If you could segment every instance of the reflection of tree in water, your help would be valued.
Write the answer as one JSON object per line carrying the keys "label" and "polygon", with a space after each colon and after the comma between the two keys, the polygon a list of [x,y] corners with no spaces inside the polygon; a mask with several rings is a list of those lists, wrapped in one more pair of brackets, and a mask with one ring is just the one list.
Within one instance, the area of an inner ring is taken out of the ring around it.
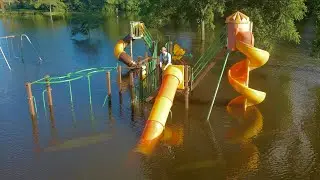
{"label": "reflection of tree in water", "polygon": [[83,40],[73,40],[73,42],[77,48],[78,49],[82,52],[89,55],[97,55],[99,52],[99,47],[101,46],[101,42],[100,40],[96,40],[87,39]]}
{"label": "reflection of tree in water", "polygon": [[72,16],[71,21],[70,19],[71,33],[71,37],[73,37],[78,34],[81,34],[87,36],[90,40],[90,34],[92,30],[99,28],[103,21],[103,19],[101,15],[97,14],[92,14],[85,13],[81,14]]}
{"label": "reflection of tree in water", "polygon": [[316,37],[312,44],[312,56],[317,57],[315,58],[320,58],[320,24],[319,26],[316,31],[317,31],[316,33]]}

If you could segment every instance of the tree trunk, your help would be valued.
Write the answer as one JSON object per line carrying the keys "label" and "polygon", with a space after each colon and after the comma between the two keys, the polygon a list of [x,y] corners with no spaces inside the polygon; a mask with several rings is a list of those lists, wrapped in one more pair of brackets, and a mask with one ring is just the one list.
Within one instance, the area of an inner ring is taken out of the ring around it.
{"label": "tree trunk", "polygon": [[201,40],[204,41],[205,39],[205,22],[202,18],[201,23]]}
{"label": "tree trunk", "polygon": [[4,11],[5,13],[5,8],[3,0],[0,0],[0,5],[3,13]]}
{"label": "tree trunk", "polygon": [[53,22],[52,13],[52,6],[51,2],[49,7],[50,11],[50,16],[51,22]]}

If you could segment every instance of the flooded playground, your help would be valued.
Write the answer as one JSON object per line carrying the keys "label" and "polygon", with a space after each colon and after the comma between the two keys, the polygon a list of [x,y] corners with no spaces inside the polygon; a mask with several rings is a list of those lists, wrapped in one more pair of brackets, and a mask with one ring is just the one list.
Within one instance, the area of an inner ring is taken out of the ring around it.
{"label": "flooded playground", "polygon": [[[0,63],[0,179],[142,179],[211,179],[215,177],[219,179],[315,179],[320,176],[319,156],[320,150],[318,126],[320,114],[320,88],[319,83],[320,66],[317,60],[309,56],[310,44],[314,37],[309,35],[312,28],[307,24],[301,29],[302,41],[300,45],[296,46],[280,43],[275,48],[266,64],[250,72],[250,87],[266,92],[266,98],[262,103],[249,108],[244,116],[228,112],[227,107],[228,103],[239,95],[229,83],[227,75],[230,68],[241,59],[238,54],[231,54],[229,58],[209,121],[206,120],[213,96],[223,64],[223,60],[219,61],[199,83],[189,97],[189,109],[185,110],[185,98],[182,93],[176,95],[164,131],[175,138],[169,140],[164,138],[149,156],[143,155],[134,151],[148,119],[153,103],[133,101],[129,69],[122,68],[121,87],[117,81],[118,75],[117,64],[121,63],[114,56],[114,48],[118,40],[124,38],[130,31],[130,20],[121,18],[110,18],[105,20],[101,27],[90,33],[90,40],[82,37],[71,37],[67,21],[62,19],[51,21],[45,18],[6,18],[2,17],[0,21],[0,36],[19,35],[15,39],[1,39],[1,44],[11,69],[11,71],[2,56]],[[212,42],[202,44],[198,33],[186,28],[177,29],[171,28],[162,31],[163,36],[168,35],[193,54],[194,59],[198,58]],[[57,78],[55,83],[51,83],[53,107],[51,112],[47,98],[47,83],[32,83],[33,101],[35,105],[36,121],[32,120],[29,113],[28,100],[25,83],[34,82],[47,76],[60,77],[86,69],[77,80],[71,81]],[[143,57],[148,49],[143,41],[135,40],[133,47],[133,58]],[[25,34],[32,40],[32,45],[24,38],[21,58],[20,34]],[[110,77],[111,96],[107,97],[109,88],[106,75],[109,70]],[[138,73],[133,73],[135,87],[140,79]],[[191,66],[196,64],[195,60],[188,58]]]}

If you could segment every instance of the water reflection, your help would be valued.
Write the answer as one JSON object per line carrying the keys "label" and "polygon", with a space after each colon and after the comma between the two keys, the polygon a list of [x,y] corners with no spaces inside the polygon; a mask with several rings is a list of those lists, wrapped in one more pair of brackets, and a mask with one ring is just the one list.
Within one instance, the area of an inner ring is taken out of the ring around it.
{"label": "water reflection", "polygon": [[58,132],[57,132],[55,119],[53,111],[53,107],[51,106],[49,106],[50,120],[50,126],[51,126],[50,130],[51,138],[53,139],[51,139],[49,144],[55,145],[56,143],[57,145],[58,139],[57,141],[58,137]]}
{"label": "water reflection", "polygon": [[96,144],[104,142],[112,138],[112,135],[108,133],[96,133],[98,134],[94,135],[67,140],[54,146],[49,146],[51,147],[44,148],[44,152],[60,151],[71,150],[75,148],[86,147],[93,144]]}
{"label": "water reflection", "polygon": [[227,141],[230,143],[240,143],[242,144],[249,143],[253,137],[257,136],[261,131],[263,126],[263,119],[262,115],[258,109],[257,107],[253,106],[247,107],[245,111],[244,111],[243,107],[234,105],[232,106],[228,106],[228,112],[232,115],[237,118],[237,122],[234,123],[234,127],[230,128],[229,129],[226,134]]}
{"label": "water reflection", "polygon": [[[40,137],[39,135],[39,131],[38,122],[36,118],[32,118],[32,125],[33,131],[32,133],[33,137],[33,141],[35,149],[35,152],[43,152],[60,151],[71,150],[75,148],[81,148],[89,146],[89,145],[101,143],[111,139],[112,135],[111,133],[96,133],[93,135],[82,137],[73,138],[71,139],[60,142],[58,139],[58,131],[56,127],[54,115],[52,110],[50,110],[50,129],[51,139],[49,142],[49,147],[41,148],[39,141]],[[108,115],[109,123],[112,127],[113,123],[114,125],[115,119],[112,114],[111,101],[110,99],[108,102]]]}
{"label": "water reflection", "polygon": [[32,132],[34,147],[34,151],[36,152],[40,152],[41,150],[41,148],[39,140],[39,133],[38,122],[36,118],[36,117],[33,116],[32,119]]}
{"label": "water reflection", "polygon": [[[261,131],[263,126],[263,117],[259,109],[255,106],[251,106],[244,108],[242,103],[238,104],[228,104],[227,109],[228,113],[233,116],[237,119],[233,126],[228,129],[225,137],[228,143],[232,145],[231,152],[226,151],[228,153],[224,156],[226,159],[226,167],[230,172],[227,174],[229,178],[238,180],[239,176],[244,177],[249,173],[257,170],[259,165],[260,159],[259,150],[257,146],[252,142],[252,138],[256,137]],[[243,99],[243,103],[246,101]]]}
{"label": "water reflection", "polygon": [[292,79],[289,83],[288,88],[286,92],[289,97],[290,111],[289,115],[286,116],[279,121],[290,122],[284,131],[275,133],[276,136],[270,144],[269,150],[266,155],[267,166],[274,175],[274,177],[278,177],[281,178],[287,176],[305,178],[309,176],[316,163],[316,153],[310,139],[309,134],[307,134],[305,124],[309,122],[309,117],[316,113],[316,107],[318,103],[314,93],[310,89],[317,86],[318,79],[314,76],[314,72],[304,72],[300,70],[296,70],[289,75]]}
{"label": "water reflection", "polygon": [[184,133],[183,126],[181,125],[166,125],[166,126],[163,131],[158,137],[154,137],[153,139],[149,140],[144,140],[144,138],[142,136],[136,147],[134,150],[136,152],[141,153],[147,156],[150,156],[159,144],[160,142],[164,145],[168,147],[175,146],[180,146],[183,142]]}
{"label": "water reflection", "polygon": [[79,40],[73,39],[73,43],[74,43],[76,48],[82,53],[87,54],[93,56],[98,56],[100,52],[99,51],[99,50],[101,46],[102,45],[100,40],[87,39],[83,40]]}

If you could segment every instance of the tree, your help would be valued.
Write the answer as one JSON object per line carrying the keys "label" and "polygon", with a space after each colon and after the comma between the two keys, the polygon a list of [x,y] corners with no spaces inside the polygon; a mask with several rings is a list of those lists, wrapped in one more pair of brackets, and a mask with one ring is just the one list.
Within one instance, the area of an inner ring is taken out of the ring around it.
{"label": "tree", "polygon": [[222,0],[190,0],[186,2],[188,3],[183,3],[182,6],[184,12],[185,10],[188,19],[190,20],[188,21],[194,22],[194,21],[201,25],[201,35],[202,33],[201,39],[204,40],[205,38],[205,24],[208,24],[211,30],[212,29],[213,30],[215,26],[214,25],[214,20],[215,14],[223,15],[225,8],[225,2]]}
{"label": "tree", "polygon": [[320,58],[320,1],[314,0],[308,0],[307,3],[307,4],[309,11],[309,16],[314,17],[315,23],[315,27],[316,37],[314,41],[312,43],[312,55],[315,57]]}
{"label": "tree", "polygon": [[146,16],[151,19],[152,19],[155,26],[163,26],[172,20],[177,20],[186,19],[190,23],[196,23],[201,25],[202,38],[204,41],[205,33],[205,24],[209,25],[210,29],[214,29],[214,20],[215,14],[223,15],[224,10],[225,6],[225,2],[222,0],[191,0],[187,1],[181,0],[174,0],[176,1],[168,0],[159,1],[153,0],[145,0],[140,2],[142,5],[140,13],[142,16]]}
{"label": "tree", "polygon": [[34,3],[34,7],[37,9],[49,9],[50,15],[52,15],[52,13],[54,10],[60,12],[65,12],[66,10],[66,6],[62,0],[39,0]]}
{"label": "tree", "polygon": [[85,35],[87,35],[90,39],[90,32],[91,30],[99,28],[103,21],[103,19],[100,14],[91,14],[88,12],[83,14],[72,16],[71,23],[71,36],[73,36],[79,33]]}
{"label": "tree", "polygon": [[225,13],[231,14],[236,11],[240,11],[249,16],[254,25],[253,29],[256,36],[257,41],[256,42],[265,47],[262,47],[270,50],[274,44],[280,40],[285,40],[290,42],[299,43],[300,41],[300,36],[296,26],[296,22],[301,20],[306,16],[307,8],[305,4],[305,0],[243,0],[241,1],[230,1],[225,5],[228,7],[228,11]]}
{"label": "tree", "polygon": [[116,8],[120,8],[120,5],[124,3],[127,0],[105,0],[103,8],[102,7],[102,12],[108,15],[111,14],[115,14],[115,12]]}
{"label": "tree", "polygon": [[3,13],[5,10],[5,6],[3,0],[0,0],[0,7]]}

